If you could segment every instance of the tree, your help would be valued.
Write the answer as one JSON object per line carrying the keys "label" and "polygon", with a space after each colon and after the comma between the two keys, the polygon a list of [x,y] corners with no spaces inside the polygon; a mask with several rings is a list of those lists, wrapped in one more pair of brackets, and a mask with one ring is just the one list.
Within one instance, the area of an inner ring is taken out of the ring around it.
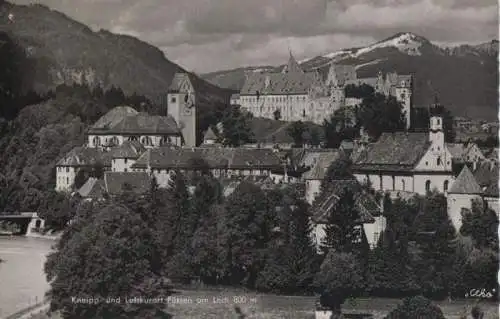
{"label": "tree", "polygon": [[449,293],[453,275],[449,270],[452,269],[456,248],[456,233],[448,216],[447,211],[446,199],[443,194],[431,193],[424,198],[422,208],[422,213],[418,215],[413,225],[416,237],[415,237],[419,251],[418,257],[414,262],[414,267],[424,295],[435,297],[444,297]]}
{"label": "tree", "polygon": [[321,140],[320,135],[317,128],[316,129],[315,127],[310,130],[310,144],[315,147],[319,146],[321,144]]}
{"label": "tree", "polygon": [[222,120],[221,120],[223,128],[221,136],[221,141],[224,146],[238,147],[243,144],[251,142],[253,138],[253,132],[251,131],[250,122],[252,117],[251,113],[247,112],[243,112],[239,106],[232,106],[227,108],[226,108],[222,114]]}
{"label": "tree", "polygon": [[443,313],[439,307],[435,305],[429,300],[424,297],[420,296],[416,296],[409,298],[405,298],[402,303],[388,314],[384,319],[418,319],[422,318],[435,319],[445,319]]}
{"label": "tree", "polygon": [[304,136],[303,136],[306,131],[307,128],[305,124],[301,121],[296,121],[287,127],[287,132],[289,136],[293,139],[294,143],[294,147],[302,147],[304,143]]}
{"label": "tree", "polygon": [[258,186],[243,181],[227,199],[224,211],[224,218],[226,221],[225,230],[223,241],[227,248],[227,264],[232,266],[228,271],[232,284],[243,284],[248,287],[254,287],[257,276],[263,265],[264,252],[271,237],[272,217],[268,210],[268,206],[265,200],[265,194]]}
{"label": "tree", "polygon": [[[112,317],[125,318],[169,318],[164,312],[165,302],[149,303],[124,303],[125,298],[137,297],[148,298],[166,298],[169,294],[169,288],[161,273],[157,260],[160,254],[160,249],[154,232],[144,217],[117,203],[112,203],[102,207],[94,206],[95,211],[76,223],[81,223],[79,227],[75,227],[70,237],[65,239],[64,244],[59,245],[59,249],[48,257],[46,268],[48,279],[51,283],[51,311],[60,311],[63,318],[108,318]],[[77,303],[71,297],[100,299],[95,303]],[[120,298],[122,303],[105,303],[106,298]]]}
{"label": "tree", "polygon": [[336,252],[332,250],[328,254],[321,265],[320,269],[315,278],[315,284],[321,293],[320,301],[322,305],[331,309],[335,315],[341,314],[341,305],[349,298],[353,298],[360,295],[364,289],[364,279],[362,266],[354,254],[341,252]]}
{"label": "tree", "polygon": [[65,228],[70,220],[75,216],[78,206],[80,202],[80,198],[77,196],[70,197],[68,194],[56,192],[55,190],[50,190],[45,193],[38,209],[38,215],[46,221],[46,228],[51,228],[55,230],[61,230]]}
{"label": "tree", "polygon": [[476,247],[480,249],[490,248],[493,249],[498,249],[498,225],[499,223],[497,214],[484,203],[481,201],[473,201],[472,210],[466,210],[462,217],[462,225],[460,229],[460,233],[465,236],[471,236]]}
{"label": "tree", "polygon": [[358,85],[352,84],[347,84],[344,89],[345,97],[348,98],[358,98],[362,99],[370,96],[374,94],[375,92],[374,88],[372,86],[365,84]]}
{"label": "tree", "polygon": [[360,125],[365,128],[369,135],[373,138],[377,139],[384,132],[390,132],[403,131],[406,127],[406,120],[403,112],[401,103],[397,101],[395,97],[391,96],[387,97],[382,94],[376,93],[363,99],[358,114]]}
{"label": "tree", "polygon": [[278,121],[279,120],[281,119],[281,113],[279,109],[276,109],[273,113],[274,120]]}
{"label": "tree", "polygon": [[289,294],[309,292],[312,288],[314,276],[317,271],[318,261],[314,245],[310,237],[311,229],[309,208],[306,202],[300,200],[295,192],[291,192],[284,197],[281,206],[274,206],[279,208],[279,215],[275,237],[269,242],[267,251],[266,264],[259,276],[256,287],[260,290]]}
{"label": "tree", "polygon": [[356,207],[353,192],[346,188],[338,195],[340,198],[334,207],[329,212],[327,224],[325,230],[325,239],[321,245],[321,249],[325,254],[332,250],[351,253],[356,252],[362,237],[361,229],[359,227],[360,214]]}

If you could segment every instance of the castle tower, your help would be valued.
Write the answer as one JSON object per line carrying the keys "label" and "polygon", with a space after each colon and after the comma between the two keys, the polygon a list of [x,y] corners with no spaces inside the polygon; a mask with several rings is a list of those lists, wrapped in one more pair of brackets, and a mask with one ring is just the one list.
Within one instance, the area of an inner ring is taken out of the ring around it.
{"label": "castle tower", "polygon": [[412,90],[413,84],[413,80],[412,76],[398,76],[395,88],[395,96],[397,100],[402,104],[403,111],[405,115],[406,121],[406,127],[408,130],[411,126],[411,122],[412,104],[413,99],[412,95],[413,89]]}
{"label": "castle tower", "polygon": [[196,97],[193,85],[188,73],[180,72],[176,73],[170,86],[168,92],[168,114],[174,118],[181,131],[183,139],[183,145],[187,147],[196,147]]}

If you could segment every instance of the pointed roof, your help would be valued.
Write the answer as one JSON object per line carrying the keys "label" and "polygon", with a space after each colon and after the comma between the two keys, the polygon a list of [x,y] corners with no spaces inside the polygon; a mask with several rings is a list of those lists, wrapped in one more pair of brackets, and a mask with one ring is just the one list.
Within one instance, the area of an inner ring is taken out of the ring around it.
{"label": "pointed roof", "polygon": [[448,193],[461,194],[482,194],[482,190],[480,186],[467,166],[465,165],[455,181],[452,185]]}
{"label": "pointed roof", "polygon": [[217,138],[216,134],[214,132],[211,127],[209,127],[204,136],[204,141],[209,140],[216,140]]}
{"label": "pointed roof", "polygon": [[290,50],[290,54],[288,62],[286,66],[284,67],[282,72],[285,73],[304,73],[304,72],[294,57],[291,51]]}

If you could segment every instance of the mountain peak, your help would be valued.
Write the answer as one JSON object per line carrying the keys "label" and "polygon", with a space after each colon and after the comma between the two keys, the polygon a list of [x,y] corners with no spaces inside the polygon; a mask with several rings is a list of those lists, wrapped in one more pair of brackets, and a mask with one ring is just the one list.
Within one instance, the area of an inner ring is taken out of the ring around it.
{"label": "mountain peak", "polygon": [[423,55],[420,49],[422,46],[431,44],[430,41],[423,37],[410,32],[400,32],[384,40],[375,43],[364,48],[358,49],[355,54],[358,56],[365,53],[372,51],[376,49],[387,48],[396,48],[401,52],[410,55]]}

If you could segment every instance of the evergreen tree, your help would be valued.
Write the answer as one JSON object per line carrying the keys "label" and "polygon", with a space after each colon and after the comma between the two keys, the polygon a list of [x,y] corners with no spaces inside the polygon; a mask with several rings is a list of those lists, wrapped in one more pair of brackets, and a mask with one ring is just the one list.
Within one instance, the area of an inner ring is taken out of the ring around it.
{"label": "evergreen tree", "polygon": [[362,238],[361,230],[359,226],[360,214],[356,207],[354,195],[352,191],[346,188],[341,194],[338,194],[339,200],[329,213],[327,224],[325,228],[325,239],[321,245],[321,249],[325,254],[332,250],[343,252],[358,252],[360,247],[361,247],[360,242]]}
{"label": "evergreen tree", "polygon": [[271,237],[272,218],[269,213],[267,204],[265,200],[265,194],[258,186],[243,181],[228,198],[225,207],[226,232],[224,235],[224,244],[226,245],[228,253],[228,262],[231,266],[230,273],[231,281],[234,285],[241,283],[249,287],[254,287],[256,278],[263,265],[263,260],[265,249]]}
{"label": "evergreen tree", "polygon": [[453,275],[450,271],[452,268],[456,247],[455,243],[456,233],[448,216],[447,212],[446,199],[442,194],[431,193],[426,196],[423,205],[423,210],[417,218],[413,226],[415,230],[417,245],[420,251],[418,258],[415,262],[414,268],[422,288],[422,292],[426,295],[436,297],[442,297],[448,294],[450,290],[450,285]]}
{"label": "evergreen tree", "polygon": [[292,193],[287,196],[293,196],[285,201],[279,211],[280,215],[275,238],[270,241],[265,266],[259,277],[257,284],[258,289],[289,294],[300,293],[304,293],[311,290],[314,276],[318,269],[319,264],[314,245],[310,237],[312,228],[310,222],[310,216],[307,203],[297,198],[296,194]]}

